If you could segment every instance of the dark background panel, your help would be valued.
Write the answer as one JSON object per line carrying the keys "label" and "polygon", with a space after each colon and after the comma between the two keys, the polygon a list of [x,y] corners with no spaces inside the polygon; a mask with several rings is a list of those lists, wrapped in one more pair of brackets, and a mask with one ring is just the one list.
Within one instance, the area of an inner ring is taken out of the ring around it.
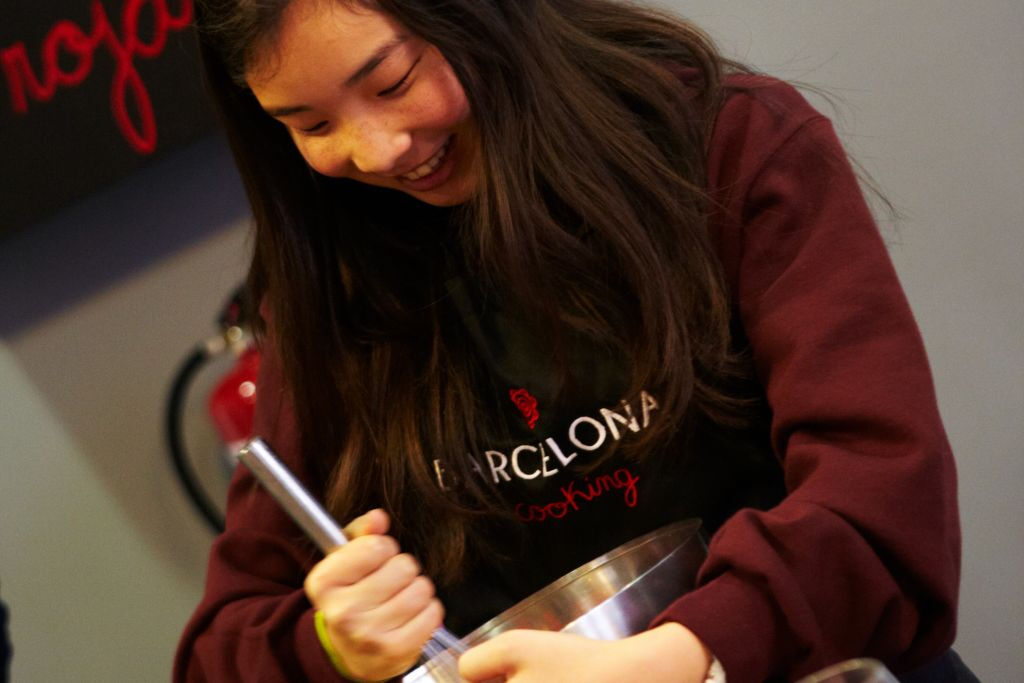
{"label": "dark background panel", "polygon": [[[37,223],[66,206],[215,130],[214,118],[203,92],[192,29],[169,30],[163,50],[153,58],[136,53],[131,62],[150,98],[156,126],[155,149],[138,149],[119,128],[113,110],[112,96],[118,63],[110,44],[110,32],[92,53],[92,65],[87,77],[78,85],[58,86],[52,98],[41,102],[29,95],[26,113],[15,112],[11,91],[11,68],[0,70],[0,240],[12,232]],[[0,56],[23,44],[36,79],[45,78],[44,44],[58,23],[65,20],[79,26],[86,35],[97,34],[96,13],[100,7],[120,45],[125,43],[124,12],[139,9],[138,36],[143,43],[151,43],[156,35],[156,14],[162,6],[173,17],[191,11],[191,0],[49,0],[43,4],[34,0],[7,0],[0,11]],[[73,71],[79,59],[66,50],[58,50],[58,63],[65,72]],[[136,128],[141,128],[141,115],[129,88],[125,103]]]}

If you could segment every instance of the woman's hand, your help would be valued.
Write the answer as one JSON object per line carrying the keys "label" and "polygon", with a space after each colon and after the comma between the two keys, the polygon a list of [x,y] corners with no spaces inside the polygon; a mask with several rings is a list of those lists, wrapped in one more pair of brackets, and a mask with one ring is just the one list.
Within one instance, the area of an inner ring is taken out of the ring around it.
{"label": "woman's hand", "polygon": [[323,613],[331,643],[351,676],[364,680],[379,681],[401,674],[415,663],[424,644],[443,621],[443,608],[436,598],[432,582],[420,573],[420,566],[411,555],[400,553],[397,541],[386,535],[390,518],[381,510],[373,510],[352,522],[344,531],[350,542],[330,553],[311,570],[305,581],[305,591],[314,607]]}
{"label": "woman's hand", "polygon": [[563,633],[528,630],[509,631],[467,651],[459,660],[459,672],[470,683],[503,677],[510,683],[564,683],[639,680],[649,683],[673,682],[686,683],[703,683],[711,662],[710,652],[693,633],[678,623],[668,623],[646,632],[618,641],[600,641]]}

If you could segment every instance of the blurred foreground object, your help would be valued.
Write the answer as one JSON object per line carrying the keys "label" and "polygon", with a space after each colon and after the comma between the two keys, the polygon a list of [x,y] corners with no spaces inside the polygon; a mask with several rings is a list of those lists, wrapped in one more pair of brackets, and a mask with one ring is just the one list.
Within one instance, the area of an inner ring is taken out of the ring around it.
{"label": "blurred foreground object", "polygon": [[866,658],[859,658],[841,662],[801,679],[798,683],[899,683],[890,671],[879,661]]}

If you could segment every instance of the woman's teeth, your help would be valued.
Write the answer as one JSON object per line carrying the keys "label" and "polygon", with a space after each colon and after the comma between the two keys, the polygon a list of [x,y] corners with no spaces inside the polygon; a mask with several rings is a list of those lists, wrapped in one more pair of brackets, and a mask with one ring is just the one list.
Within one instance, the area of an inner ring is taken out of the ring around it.
{"label": "woman's teeth", "polygon": [[399,177],[404,180],[414,181],[430,174],[439,166],[445,155],[450,145],[451,138],[449,138],[433,157],[409,173]]}

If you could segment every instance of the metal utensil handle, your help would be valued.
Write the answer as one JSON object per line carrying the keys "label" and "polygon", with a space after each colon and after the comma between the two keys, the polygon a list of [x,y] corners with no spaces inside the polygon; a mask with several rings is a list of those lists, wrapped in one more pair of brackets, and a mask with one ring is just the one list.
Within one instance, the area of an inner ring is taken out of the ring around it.
{"label": "metal utensil handle", "polygon": [[[291,517],[325,554],[343,545],[348,541],[342,529],[282,462],[264,441],[258,437],[249,441],[238,454],[239,459]],[[467,649],[460,639],[442,626],[433,633],[432,638],[441,648],[459,654]],[[429,658],[436,654],[436,646],[429,642],[423,647]]]}
{"label": "metal utensil handle", "polygon": [[325,554],[348,542],[341,528],[260,438],[254,438],[239,452],[238,457],[282,507]]}

